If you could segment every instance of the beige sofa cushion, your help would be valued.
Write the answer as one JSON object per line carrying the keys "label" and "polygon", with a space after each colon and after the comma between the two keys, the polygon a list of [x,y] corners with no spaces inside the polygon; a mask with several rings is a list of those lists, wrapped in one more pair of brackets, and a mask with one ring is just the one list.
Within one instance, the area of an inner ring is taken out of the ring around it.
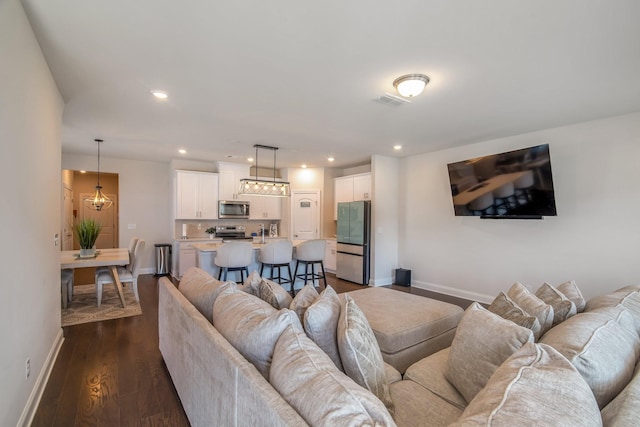
{"label": "beige sofa cushion", "polygon": [[585,427],[602,425],[598,406],[589,387],[570,363],[561,355],[551,347],[540,344],[529,343],[524,346],[500,366],[484,388],[470,403],[459,420],[450,427],[477,426],[511,427],[542,426]]}
{"label": "beige sofa cushion", "polygon": [[276,309],[288,308],[292,301],[291,295],[279,284],[267,279],[262,279],[258,287],[258,297],[272,305]]}
{"label": "beige sofa cushion", "polygon": [[529,314],[537,317],[541,327],[540,335],[542,335],[553,326],[554,314],[553,307],[540,299],[528,290],[525,286],[518,282],[515,282],[508,291],[507,295],[524,310]]}
{"label": "beige sofa cushion", "polygon": [[330,358],[339,370],[344,370],[342,364],[338,348],[337,337],[337,326],[340,315],[341,307],[340,299],[331,286],[327,286],[316,300],[305,312],[303,320],[304,330],[308,337],[318,345]]}
{"label": "beige sofa cushion", "polygon": [[[204,270],[196,267],[192,267],[186,271],[179,283],[179,291],[212,323],[212,319],[213,303],[222,290],[225,283],[217,280]],[[234,282],[226,282],[231,286],[235,286]]]}
{"label": "beige sofa cushion", "polygon": [[345,373],[357,383],[375,394],[385,405],[393,414],[393,403],[390,396],[385,374],[385,365],[376,338],[364,314],[349,295],[346,295],[338,323],[337,334],[338,348]]}
{"label": "beige sofa cushion", "polygon": [[627,286],[629,287],[622,288],[612,293],[595,297],[589,300],[586,305],[585,311],[592,311],[604,307],[608,307],[621,306],[627,309],[633,316],[638,331],[640,334],[640,289],[636,286]]}
{"label": "beige sofa cushion", "polygon": [[404,379],[413,381],[430,391],[452,405],[462,410],[466,408],[467,402],[454,386],[445,378],[445,372],[447,367],[450,350],[450,346],[425,358],[415,363],[408,368],[404,375]]}
{"label": "beige sofa cushion", "polygon": [[634,375],[631,381],[601,412],[603,424],[609,427],[619,427],[636,426],[640,425],[640,364],[636,366]]}
{"label": "beige sofa cushion", "polygon": [[523,326],[533,331],[535,341],[541,336],[541,327],[537,317],[530,315],[517,304],[503,292],[500,292],[491,304],[488,309],[492,312],[507,320],[509,320],[520,326]]}
{"label": "beige sofa cushion", "polygon": [[586,304],[586,300],[584,298],[575,281],[571,280],[561,284],[556,287],[558,291],[564,295],[575,304],[577,313],[583,312],[585,308]]}
{"label": "beige sofa cushion", "polygon": [[413,381],[408,380],[394,383],[390,385],[390,390],[393,401],[398,403],[395,408],[394,419],[399,427],[444,427],[455,421],[459,418],[463,411],[445,401],[438,396]]}
{"label": "beige sofa cushion", "polygon": [[269,379],[269,372],[274,346],[284,328],[290,325],[302,330],[298,317],[295,313],[287,309],[277,311],[272,306],[256,297],[247,293],[228,288],[219,295],[213,306],[213,317],[215,327],[248,361],[252,363],[265,378]]}
{"label": "beige sofa cushion", "polygon": [[535,293],[536,296],[546,303],[552,306],[554,311],[554,317],[553,326],[557,325],[576,314],[577,310],[575,304],[559,291],[548,283],[544,283]]}
{"label": "beige sofa cushion", "polygon": [[312,283],[308,283],[299,291],[297,293],[290,304],[289,309],[295,312],[298,316],[302,323],[304,318],[304,313],[311,304],[313,304],[319,296],[319,294],[315,288]]}
{"label": "beige sofa cushion", "polygon": [[445,377],[450,383],[454,385],[467,402],[471,401],[480,390],[484,387],[491,376],[501,364],[524,344],[528,342],[533,342],[533,334],[531,330],[517,325],[489,311],[476,302],[467,308],[458,327],[451,346]]}
{"label": "beige sofa cushion", "polygon": [[394,421],[382,403],[370,392],[357,384],[337,369],[335,365],[323,351],[293,325],[289,325],[285,329],[275,345],[269,380],[273,386],[282,396],[310,425],[319,426],[395,426]]}
{"label": "beige sofa cushion", "polygon": [[543,336],[540,342],[551,345],[569,360],[582,375],[591,388],[601,409],[611,401],[624,387],[631,379],[636,362],[640,353],[640,341],[631,315],[623,307],[606,307],[592,311],[581,313],[553,328]]}

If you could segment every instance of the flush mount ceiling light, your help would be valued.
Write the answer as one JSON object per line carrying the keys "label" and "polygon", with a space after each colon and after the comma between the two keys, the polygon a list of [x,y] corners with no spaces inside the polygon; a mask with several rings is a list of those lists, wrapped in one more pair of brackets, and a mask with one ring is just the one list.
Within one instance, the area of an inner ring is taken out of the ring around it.
{"label": "flush mount ceiling light", "polygon": [[164,91],[158,90],[152,90],[151,92],[155,98],[162,100],[166,100],[168,97],[168,93]]}
{"label": "flush mount ceiling light", "polygon": [[84,199],[83,203],[87,207],[94,210],[99,211],[110,208],[114,202],[106,196],[102,191],[102,187],[100,184],[100,144],[104,141],[101,139],[96,139],[94,140],[98,145],[98,177],[97,184],[95,188],[96,190],[94,195]]}
{"label": "flush mount ceiling light", "polygon": [[[246,195],[253,195],[277,197],[290,197],[290,186],[289,182],[280,181],[276,181],[276,152],[279,148],[270,146],[256,144],[254,147],[256,149],[255,162],[255,168],[256,174],[255,179],[241,179],[240,181],[239,194]],[[273,181],[259,179],[258,176],[258,149],[264,149],[273,151]]]}
{"label": "flush mount ceiling light", "polygon": [[409,74],[400,77],[393,81],[393,85],[401,96],[406,97],[414,97],[420,94],[424,89],[426,85],[430,80],[426,75],[420,74]]}

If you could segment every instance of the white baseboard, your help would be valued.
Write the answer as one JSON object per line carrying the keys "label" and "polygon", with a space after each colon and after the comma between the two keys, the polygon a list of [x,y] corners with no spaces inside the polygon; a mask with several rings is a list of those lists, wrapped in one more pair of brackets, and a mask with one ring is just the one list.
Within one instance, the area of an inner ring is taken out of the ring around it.
{"label": "white baseboard", "polygon": [[458,289],[426,282],[412,280],[411,285],[414,287],[431,291],[440,293],[473,301],[477,301],[482,303],[489,304],[495,299],[492,296]]}
{"label": "white baseboard", "polygon": [[373,287],[392,285],[393,283],[393,278],[391,277],[382,277],[384,278],[379,278],[371,279],[369,283],[369,286],[375,286]]}
{"label": "white baseboard", "polygon": [[142,268],[139,270],[139,274],[155,274],[156,272],[155,268],[151,267],[153,268]]}
{"label": "white baseboard", "polygon": [[60,328],[58,333],[48,354],[43,366],[31,392],[17,425],[27,427],[31,425],[47,383],[61,347],[64,340],[63,330]]}

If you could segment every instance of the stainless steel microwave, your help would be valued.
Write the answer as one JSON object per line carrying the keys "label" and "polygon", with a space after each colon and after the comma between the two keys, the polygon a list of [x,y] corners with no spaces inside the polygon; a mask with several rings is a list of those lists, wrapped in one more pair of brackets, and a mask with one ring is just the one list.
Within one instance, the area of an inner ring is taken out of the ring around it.
{"label": "stainless steel microwave", "polygon": [[219,219],[232,218],[236,218],[245,219],[249,218],[250,210],[250,201],[227,201],[219,200],[218,215]]}

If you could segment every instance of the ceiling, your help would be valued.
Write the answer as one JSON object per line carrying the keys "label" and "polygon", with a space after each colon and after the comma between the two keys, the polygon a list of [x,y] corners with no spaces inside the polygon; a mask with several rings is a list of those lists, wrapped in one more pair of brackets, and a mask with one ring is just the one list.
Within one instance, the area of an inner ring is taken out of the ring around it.
{"label": "ceiling", "polygon": [[[102,156],[166,162],[173,158],[243,162],[255,153],[253,144],[279,146],[277,166],[346,167],[366,163],[372,154],[400,157],[640,110],[640,4],[637,0],[439,1],[281,1],[143,0],[129,1],[22,0],[64,102],[62,153],[96,154],[95,138],[103,138]],[[405,105],[394,107],[373,101],[387,92],[396,95],[392,81],[407,73],[426,73],[431,80],[424,93]],[[156,88],[170,93],[166,101],[157,101],[149,92]],[[273,162],[272,153],[261,152],[258,164]],[[393,144],[401,144],[403,149],[395,152]]]}

